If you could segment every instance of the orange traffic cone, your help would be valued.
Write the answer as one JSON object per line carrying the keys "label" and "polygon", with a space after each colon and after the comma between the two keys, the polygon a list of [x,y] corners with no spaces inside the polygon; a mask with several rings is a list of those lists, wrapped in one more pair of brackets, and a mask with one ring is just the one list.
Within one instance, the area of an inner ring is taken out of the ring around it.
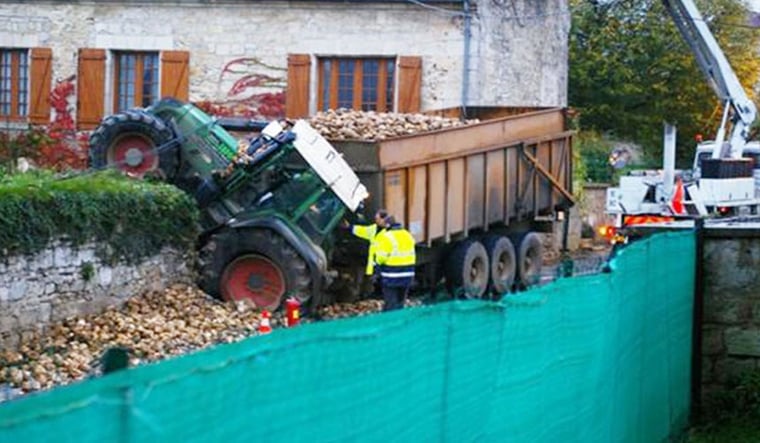
{"label": "orange traffic cone", "polygon": [[258,330],[259,334],[267,334],[271,332],[272,328],[270,322],[271,315],[268,310],[263,310],[261,314],[261,318]]}
{"label": "orange traffic cone", "polygon": [[684,188],[683,183],[680,177],[676,181],[674,193],[672,198],[671,203],[672,208],[676,214],[684,214],[686,213],[684,205]]}

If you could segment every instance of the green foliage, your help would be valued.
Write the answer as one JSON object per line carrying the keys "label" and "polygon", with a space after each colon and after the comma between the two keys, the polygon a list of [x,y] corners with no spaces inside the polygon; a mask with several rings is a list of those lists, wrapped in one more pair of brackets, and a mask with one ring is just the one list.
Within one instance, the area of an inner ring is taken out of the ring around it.
{"label": "green foliage", "polygon": [[585,172],[584,182],[603,183],[611,183],[613,176],[613,170],[608,161],[612,146],[611,142],[603,139],[599,133],[595,131],[584,131],[577,133],[574,139],[574,144],[575,150],[579,153],[582,167]]}
{"label": "green foliage", "polygon": [[93,278],[95,274],[95,269],[92,263],[88,261],[82,264],[80,268],[80,274],[82,278],[85,282],[89,282]]}
{"label": "green foliage", "polygon": [[705,418],[708,423],[718,423],[738,417],[747,417],[760,422],[760,370],[752,370],[745,373],[729,384],[727,390],[711,396],[705,401]]}
{"label": "green foliage", "polygon": [[700,425],[692,430],[685,441],[689,443],[755,442],[760,441],[760,370],[755,369],[747,372],[730,383],[727,390],[709,396],[705,401]]}
{"label": "green foliage", "polygon": [[20,157],[24,157],[37,161],[42,147],[50,143],[50,138],[46,132],[40,128],[32,128],[14,136],[6,132],[0,132],[0,174],[14,173],[16,160]]}
{"label": "green foliage", "polygon": [[692,430],[685,441],[688,443],[724,443],[728,442],[735,443],[755,443],[760,441],[760,421],[742,417],[733,419],[706,427],[697,428]]}
{"label": "green foliage", "polygon": [[133,262],[158,252],[165,246],[190,247],[198,235],[198,214],[196,205],[189,196],[171,185],[131,180],[112,171],[66,178],[54,175],[50,172],[36,171],[32,173],[0,177],[0,255],[37,253],[55,238],[65,238],[76,246],[95,240],[100,247],[96,252],[99,258],[110,263],[119,260]]}
{"label": "green foliage", "polygon": [[578,131],[574,137],[574,186],[580,186],[584,183],[617,183],[619,177],[636,168],[658,168],[661,164],[661,160],[659,163],[636,161],[630,159],[628,164],[623,168],[615,170],[610,163],[610,156],[617,142],[595,131]]}
{"label": "green foliage", "polygon": [[[644,147],[644,162],[661,163],[663,121],[675,124],[679,130],[677,155],[679,166],[689,164],[694,156],[694,135],[703,134],[705,139],[712,138],[720,122],[719,100],[709,87],[690,50],[681,37],[659,0],[623,0],[602,3],[585,0],[571,0],[573,19],[570,43],[569,103],[581,113],[581,127],[610,134],[617,139],[630,140]],[[740,80],[749,92],[760,74],[760,63],[756,55],[760,34],[749,28],[735,25],[745,23],[747,15],[746,7],[738,0],[697,1],[703,16],[707,18],[712,30]]]}

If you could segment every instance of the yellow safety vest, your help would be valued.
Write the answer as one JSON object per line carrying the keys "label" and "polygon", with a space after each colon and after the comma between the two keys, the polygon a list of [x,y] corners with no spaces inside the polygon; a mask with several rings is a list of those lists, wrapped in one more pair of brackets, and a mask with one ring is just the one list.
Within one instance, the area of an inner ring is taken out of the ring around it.
{"label": "yellow safety vest", "polygon": [[376,238],[375,260],[377,264],[381,266],[381,276],[383,280],[410,281],[414,276],[414,266],[416,262],[415,245],[415,241],[410,232],[405,229],[399,227],[381,231]]}
{"label": "yellow safety vest", "polygon": [[373,275],[374,271],[375,257],[375,253],[377,245],[378,227],[375,223],[371,225],[353,225],[352,230],[352,234],[358,237],[369,241],[368,257],[365,271],[366,275]]}

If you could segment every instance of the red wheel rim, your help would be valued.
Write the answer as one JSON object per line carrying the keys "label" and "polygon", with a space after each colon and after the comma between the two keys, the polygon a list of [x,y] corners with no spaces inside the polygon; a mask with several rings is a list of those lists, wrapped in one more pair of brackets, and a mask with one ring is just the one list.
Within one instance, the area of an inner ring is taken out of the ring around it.
{"label": "red wheel rim", "polygon": [[128,134],[117,139],[110,147],[108,160],[109,164],[116,164],[118,169],[132,175],[141,177],[147,172],[158,168],[158,159],[153,144],[142,135]]}
{"label": "red wheel rim", "polygon": [[281,270],[271,260],[259,255],[252,254],[239,257],[234,260],[225,268],[221,280],[221,290],[224,300],[240,300],[247,299],[253,302],[256,307],[273,310],[278,307],[286,289],[285,279]]}

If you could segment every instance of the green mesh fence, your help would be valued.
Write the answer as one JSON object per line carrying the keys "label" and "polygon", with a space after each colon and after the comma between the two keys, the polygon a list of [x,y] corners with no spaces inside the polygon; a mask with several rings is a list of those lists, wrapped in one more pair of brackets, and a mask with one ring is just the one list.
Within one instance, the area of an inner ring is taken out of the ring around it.
{"label": "green mesh fence", "polygon": [[156,364],[144,366],[0,405],[0,442],[74,441],[85,442],[383,441],[646,442],[666,441],[686,426],[689,412],[691,332],[695,242],[692,232],[659,235],[629,246],[611,264],[612,272],[563,280],[535,290],[505,297],[501,302],[454,302],[365,317],[305,325]]}

